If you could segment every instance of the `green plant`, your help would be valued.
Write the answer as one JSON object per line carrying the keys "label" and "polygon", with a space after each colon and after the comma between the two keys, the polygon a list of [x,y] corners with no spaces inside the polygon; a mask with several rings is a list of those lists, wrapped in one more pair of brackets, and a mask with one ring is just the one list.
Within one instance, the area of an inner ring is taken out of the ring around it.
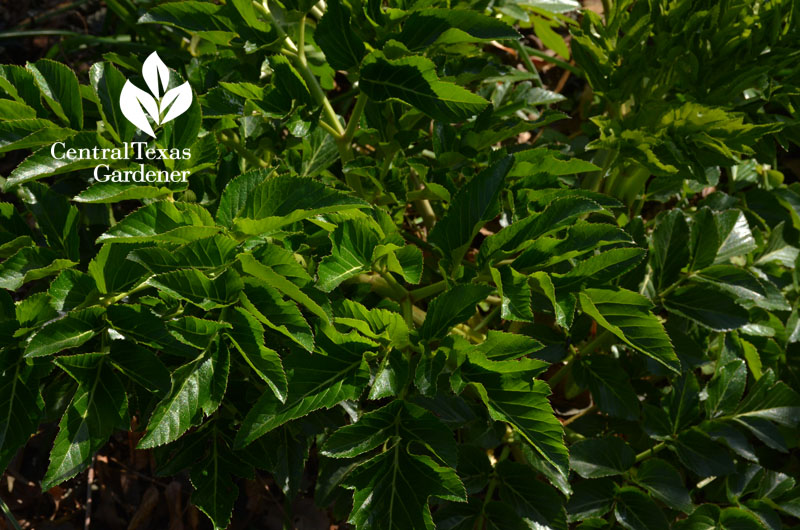
{"label": "green plant", "polygon": [[[493,8],[484,3],[266,2],[231,0],[221,4],[191,1],[151,5],[140,17],[127,1],[109,4],[124,25],[143,27],[170,71],[170,88],[188,80],[195,92],[188,111],[148,136],[123,119],[118,96],[128,78],[141,87],[142,56],[107,52],[82,83],[68,66],[49,60],[0,67],[0,153],[34,151],[1,181],[5,200],[0,207],[0,467],[4,468],[38,429],[55,434],[43,490],[83,472],[115,430],[134,431],[140,449],[152,450],[164,476],[189,472],[193,501],[219,529],[228,527],[241,480],[270,472],[285,493],[288,527],[292,497],[305,490],[304,469],[314,461],[314,501],[358,529],[599,528],[617,523],[627,528],[780,528],[800,515],[800,488],[795,482],[800,398],[797,393],[797,259],[800,192],[751,156],[750,139],[768,142],[783,128],[753,109],[751,122],[718,109],[741,135],[713,137],[726,156],[687,161],[729,187],[700,197],[696,171],[681,173],[673,209],[654,204],[638,184],[622,194],[597,184],[611,172],[624,184],[629,166],[609,154],[601,167],[579,157],[580,145],[547,126],[568,116],[546,107],[565,98],[545,88],[511,20],[523,21],[531,9],[537,35],[556,49],[553,29],[571,2],[505,2]],[[639,103],[640,86],[601,93],[587,57],[600,20],[587,15],[572,44],[579,66],[610,109],[604,120],[621,120],[620,108],[637,93],[637,116],[659,116],[666,97],[672,114],[709,101],[676,103],[654,87]],[[641,15],[652,2],[618,3],[608,25]],[[185,182],[135,182],[135,172],[189,172]],[[133,142],[146,142],[154,156],[114,156]],[[487,53],[489,42],[509,43],[518,55]],[[602,78],[627,69],[609,60]],[[537,131],[535,141],[520,146],[518,136]],[[63,155],[68,148],[89,150],[71,160]],[[697,136],[707,137],[708,123],[695,123]],[[106,183],[91,179],[116,170]]]}

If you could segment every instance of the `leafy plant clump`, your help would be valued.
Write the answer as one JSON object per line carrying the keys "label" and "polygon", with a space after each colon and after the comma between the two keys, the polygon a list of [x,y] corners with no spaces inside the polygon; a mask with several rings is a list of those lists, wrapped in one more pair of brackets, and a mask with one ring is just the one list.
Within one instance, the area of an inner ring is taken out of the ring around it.
{"label": "leafy plant clump", "polygon": [[[793,1],[604,1],[605,15],[576,10],[578,3],[504,0],[493,3],[227,0],[219,3],[188,1],[167,3],[108,2],[109,17],[131,46],[99,42],[89,68],[77,69],[47,58],[23,65],[0,65],[0,153],[13,163],[0,184],[0,469],[32,454],[48,439],[49,463],[40,483],[43,492],[84,472],[116,432],[129,432],[136,448],[153,454],[160,476],[189,475],[192,502],[221,530],[237,519],[245,482],[269,474],[282,491],[289,528],[293,498],[308,495],[342,527],[384,529],[672,528],[791,528],[799,516],[800,330],[796,263],[800,249],[800,185],[783,181],[798,168],[798,23]],[[183,113],[131,111],[120,107],[120,94],[150,85],[143,61],[154,50],[159,58],[154,105],[179,92]],[[538,71],[556,72],[559,89]],[[180,176],[149,181],[135,175]]]}

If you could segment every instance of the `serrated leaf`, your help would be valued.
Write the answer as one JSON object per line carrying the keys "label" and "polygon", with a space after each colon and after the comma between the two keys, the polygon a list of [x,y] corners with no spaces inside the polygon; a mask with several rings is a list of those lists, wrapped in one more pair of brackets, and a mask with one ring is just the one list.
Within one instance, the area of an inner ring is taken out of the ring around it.
{"label": "serrated leaf", "polygon": [[633,487],[624,487],[617,490],[616,496],[615,516],[620,525],[629,530],[669,530],[669,524],[665,516],[656,503],[640,490]]}
{"label": "serrated leaf", "polygon": [[254,258],[252,254],[239,254],[238,258],[241,264],[243,271],[264,282],[269,286],[281,292],[296,302],[302,305],[325,322],[329,322],[330,318],[323,308],[306,293],[285,277],[277,273],[271,268],[260,263]]}
{"label": "serrated leaf", "polygon": [[455,84],[439,81],[434,63],[428,59],[420,56],[410,56],[394,60],[388,59],[381,51],[374,51],[362,60],[360,83],[361,89],[374,101],[398,100],[404,102],[418,109],[434,119],[449,123],[462,121],[481,112],[488,105],[488,101]]}
{"label": "serrated leaf", "polygon": [[582,310],[594,319],[602,326],[631,347],[652,358],[669,369],[677,372],[680,368],[680,363],[673,350],[671,342],[659,320],[651,313],[652,303],[641,295],[622,289],[615,290],[587,289],[579,294]]}
{"label": "serrated leaf", "polygon": [[228,314],[226,318],[232,324],[232,328],[225,333],[250,367],[254,370],[259,377],[266,382],[281,402],[285,402],[287,394],[287,383],[280,357],[277,352],[267,347],[264,342],[264,329],[255,317],[242,308],[235,307]]}
{"label": "serrated leaf", "polygon": [[675,441],[675,450],[678,457],[685,467],[701,477],[723,476],[734,472],[734,464],[728,452],[722,447],[714,442],[702,431],[695,427],[679,434]]}
{"label": "serrated leaf", "polygon": [[548,399],[550,388],[544,381],[532,379],[546,367],[544,362],[527,359],[523,362],[517,361],[502,361],[496,362],[483,360],[478,356],[470,356],[458,373],[459,381],[454,381],[454,390],[461,392],[466,384],[470,384],[474,386],[493,419],[511,424],[538,452],[542,457],[556,468],[562,475],[567,476],[569,467],[567,450],[563,442],[563,431],[560,423],[553,414]]}
{"label": "serrated leaf", "polygon": [[688,492],[678,471],[670,464],[660,458],[650,458],[642,463],[636,470],[635,482],[650,492],[652,496],[666,504],[671,508],[688,513],[692,510],[692,503]]}
{"label": "serrated leaf", "polygon": [[42,59],[34,63],[28,63],[27,68],[34,78],[45,100],[57,116],[74,129],[79,130],[83,128],[83,110],[78,80],[73,71],[63,64],[47,59]]}
{"label": "serrated leaf", "polygon": [[28,282],[47,277],[55,274],[62,270],[72,267],[78,263],[65,259],[57,258],[57,254],[48,248],[32,246],[22,248],[11,257],[0,263],[0,288],[11,290],[15,290]]}
{"label": "serrated leaf", "polygon": [[570,447],[570,467],[584,478],[599,478],[621,474],[633,466],[635,459],[635,454],[629,445],[619,438],[615,437],[586,439],[577,442]]}
{"label": "serrated leaf", "polygon": [[282,227],[323,213],[340,212],[345,210],[366,208],[368,204],[361,200],[347,195],[315,180],[281,175],[265,180],[250,190],[245,203],[234,220],[234,230],[247,234],[258,235],[276,230]]}
{"label": "serrated leaf", "polygon": [[484,224],[499,214],[499,196],[507,174],[513,163],[513,157],[505,157],[474,177],[457,192],[444,216],[438,221],[427,240],[443,251],[445,263],[458,264],[466,249]]}
{"label": "serrated leaf", "polygon": [[177,243],[181,244],[200,239],[211,237],[219,231],[208,211],[198,205],[182,202],[158,201],[133,212],[113,226],[97,239],[97,243],[109,242],[132,243],[146,242],[161,243]]}
{"label": "serrated leaf", "polygon": [[54,362],[78,382],[78,387],[59,424],[59,431],[50,454],[50,462],[41,487],[46,490],[70,478],[88,466],[94,453],[103,446],[116,428],[127,427],[128,417],[128,403],[123,384],[110,367],[106,355],[98,353],[87,353],[72,356],[60,357]]}
{"label": "serrated leaf", "polygon": [[63,149],[72,148],[79,149],[110,148],[115,147],[110,142],[94,132],[80,132],[71,137],[62,148],[56,149],[56,158],[51,152],[51,147],[42,147],[26,158],[13,170],[4,184],[4,190],[8,191],[21,184],[32,181],[64,173],[92,168],[97,165],[97,161],[91,158],[68,158]]}
{"label": "serrated leaf", "polygon": [[0,380],[0,467],[5,468],[16,453],[36,431],[44,408],[44,403],[36,380],[25,373],[25,363],[17,361],[11,366],[4,368],[3,376]]}
{"label": "serrated leaf", "polygon": [[500,498],[514,508],[518,515],[522,517],[529,527],[556,530],[566,530],[567,526],[562,498],[554,488],[538,480],[532,480],[530,475],[531,469],[524,465],[506,460],[497,463],[495,468],[501,480],[500,491]]}
{"label": "serrated leaf", "polygon": [[70,312],[66,316],[43,327],[33,335],[25,350],[25,357],[37,357],[54,354],[64,350],[77,347],[85,343],[100,332],[103,325],[101,318],[104,310],[98,306],[83,310]]}
{"label": "serrated leaf", "polygon": [[612,416],[627,420],[636,420],[640,414],[639,402],[629,377],[618,361],[607,356],[599,355],[583,357],[573,366],[573,373],[578,384],[590,389],[594,402],[600,410]]}
{"label": "serrated leaf", "polygon": [[443,337],[449,331],[451,327],[468,319],[474,313],[476,304],[487,296],[493,290],[485,285],[468,284],[470,285],[457,285],[434,299],[430,302],[425,320],[419,330],[420,337],[425,340],[430,340]]}
{"label": "serrated leaf", "polygon": [[736,303],[734,299],[723,291],[709,286],[705,284],[692,282],[673,291],[664,298],[664,306],[668,310],[690,319],[699,324],[715,331],[727,331],[739,328],[747,324],[749,320],[748,312]]}
{"label": "serrated leaf", "polygon": [[244,292],[241,299],[243,306],[255,316],[258,320],[272,329],[284,335],[308,351],[313,351],[314,339],[311,329],[307,322],[295,304],[291,302],[283,300],[277,290],[265,285],[259,285],[251,281],[246,281]]}
{"label": "serrated leaf", "polygon": [[743,360],[737,359],[727,363],[718,365],[714,375],[706,389],[707,396],[704,403],[707,416],[711,418],[731,412],[737,407],[745,389],[747,378],[747,367]]}
{"label": "serrated leaf", "polygon": [[246,415],[236,436],[235,447],[244,447],[265,434],[289,421],[321,408],[329,408],[346,399],[355,399],[361,394],[369,376],[369,369],[363,358],[364,354],[374,348],[374,344],[360,339],[356,340],[353,335],[331,337],[322,333],[317,335],[315,354],[299,351],[286,356],[284,362],[288,380],[289,393],[285,403],[281,403],[271,391],[263,394]]}
{"label": "serrated leaf", "polygon": [[657,223],[652,235],[650,257],[650,263],[653,268],[654,280],[657,291],[661,290],[677,281],[681,270],[689,261],[689,247],[685,244],[689,237],[689,229],[682,211],[676,209],[663,214],[656,219]]}
{"label": "serrated leaf", "polygon": [[505,319],[512,320],[532,322],[534,317],[531,307],[531,292],[527,277],[521,274],[509,266],[489,269],[491,273],[501,299],[501,317]]}
{"label": "serrated leaf", "polygon": [[501,21],[470,9],[455,9],[429,8],[413,12],[405,21],[398,40],[406,45],[410,50],[415,51],[423,49],[435,44],[452,44],[464,42],[476,42],[507,39],[516,39],[520,36],[513,28]]}
{"label": "serrated leaf", "polygon": [[402,443],[396,443],[389,449],[359,466],[344,481],[345,486],[354,490],[352,511],[348,521],[358,530],[369,530],[378,528],[433,530],[434,526],[427,500],[432,496],[455,501],[466,501],[466,492],[454,469],[440,465],[429,457],[408,453]]}
{"label": "serrated leaf", "polygon": [[167,393],[171,386],[171,373],[155,353],[132,342],[117,340],[111,343],[110,350],[109,362],[124,375],[135,381],[151,392]]}
{"label": "serrated leaf", "polygon": [[352,29],[350,11],[340,0],[333,0],[328,3],[325,13],[318,23],[314,36],[316,41],[323,52],[329,64],[336,70],[348,70],[358,66],[366,53],[365,45]]}
{"label": "serrated leaf", "polygon": [[109,61],[92,64],[89,74],[90,83],[100,103],[99,108],[106,126],[117,139],[122,142],[127,142],[131,141],[136,131],[135,126],[124,118],[120,105],[120,95],[126,82],[125,77]]}
{"label": "serrated leaf", "polygon": [[190,302],[207,311],[215,308],[227,306],[233,304],[238,298],[243,286],[241,278],[233,269],[227,269],[221,274],[213,279],[209,278],[198,269],[180,269],[172,272],[164,273],[153,276],[147,280],[148,284],[179,298]]}
{"label": "serrated leaf", "polygon": [[329,235],[332,246],[332,253],[321,261],[317,271],[319,279],[317,285],[320,290],[330,292],[343,281],[365,271],[370,270],[373,252],[379,241],[379,236],[367,221],[361,219],[346,220],[337,226]]}
{"label": "serrated leaf", "polygon": [[172,375],[172,386],[168,393],[156,406],[148,422],[146,433],[136,446],[141,449],[153,448],[177,440],[191,427],[199,422],[205,414],[211,414],[217,407],[221,398],[219,386],[214,384],[215,376],[218,371],[227,374],[227,351],[223,348],[211,348],[207,353],[196,359],[177,368]]}
{"label": "serrated leaf", "polygon": [[412,442],[426,448],[443,463],[450,466],[455,466],[457,459],[457,448],[452,433],[440,420],[424,409],[403,400],[399,399],[375,411],[365,414],[354,424],[340,428],[329,437],[322,448],[323,455],[339,458],[351,458],[372,450],[390,440],[400,439],[405,444]]}

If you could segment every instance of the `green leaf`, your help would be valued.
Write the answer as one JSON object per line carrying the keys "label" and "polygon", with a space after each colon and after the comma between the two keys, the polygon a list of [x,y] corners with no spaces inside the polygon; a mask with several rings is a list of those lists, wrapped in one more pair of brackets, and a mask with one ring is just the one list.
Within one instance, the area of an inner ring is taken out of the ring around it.
{"label": "green leaf", "polygon": [[36,110],[24,104],[5,99],[0,99],[0,113],[5,119],[12,120],[32,119],[36,117]]}
{"label": "green leaf", "polygon": [[[191,496],[191,502],[211,519],[215,530],[223,530],[228,528],[235,502],[239,495],[239,490],[231,474],[245,474],[242,470],[248,468],[230,449],[218,436],[212,436],[212,447],[207,456],[192,464],[190,474],[190,478],[194,491]],[[246,478],[252,478],[252,469],[249,469],[251,476]]]}
{"label": "green leaf", "polygon": [[740,303],[748,303],[747,307],[753,305],[767,309],[789,310],[790,308],[781,295],[771,296],[766,285],[760,281],[757,277],[745,269],[731,265],[714,265],[698,271],[694,277],[701,282],[706,282],[717,288],[725,291],[736,297]]}
{"label": "green leaf", "polygon": [[248,194],[245,204],[234,221],[234,229],[245,234],[260,235],[311,217],[324,213],[340,212],[348,210],[368,207],[367,203],[338,191],[314,180],[287,176],[277,176],[268,179],[255,186]]}
{"label": "green leaf", "polygon": [[222,267],[231,263],[235,260],[238,242],[228,237],[218,234],[208,238],[195,240],[176,248],[172,249],[166,246],[139,248],[131,251],[129,246],[128,259],[142,264],[155,273],[165,273],[184,268],[192,268],[216,272]]}
{"label": "green leaf", "polygon": [[307,294],[285,277],[277,273],[271,268],[260,263],[250,254],[241,254],[237,256],[241,264],[243,271],[264,282],[270,287],[276,289],[307,309],[319,317],[325,322],[329,322],[330,318],[324,309]]}
{"label": "green leaf", "polygon": [[111,204],[129,200],[138,200],[164,197],[173,193],[172,189],[165,187],[158,187],[142,185],[131,186],[129,183],[101,182],[94,184],[73,198],[72,200],[79,203],[94,204]]}
{"label": "green leaf", "polygon": [[27,68],[33,76],[45,100],[56,115],[73,129],[79,130],[83,129],[83,111],[78,80],[73,71],[63,64],[47,59],[42,59],[34,63],[28,63]]}
{"label": "green leaf", "polygon": [[747,367],[743,360],[737,359],[723,364],[719,363],[716,372],[706,388],[707,397],[704,403],[707,416],[711,418],[730,413],[737,407],[744,392],[747,380]]}
{"label": "green leaf", "polygon": [[356,399],[363,391],[369,377],[369,367],[363,358],[365,353],[374,349],[374,343],[356,338],[353,334],[345,336],[336,334],[332,336],[320,332],[316,338],[316,350],[313,355],[307,352],[296,351],[283,358],[288,380],[289,393],[285,403],[280,402],[271,391],[263,394],[246,415],[236,436],[235,447],[242,448],[272,430],[291,420],[322,408],[329,408],[346,399]]}
{"label": "green leaf", "polygon": [[529,359],[522,361],[503,361],[495,362],[482,359],[477,355],[472,355],[461,367],[453,382],[455,391],[459,393],[468,385],[474,386],[493,419],[509,423],[533,446],[542,457],[566,477],[569,469],[567,450],[563,442],[563,432],[561,424],[554,416],[548,398],[551,392],[548,383],[532,378],[542,371],[547,364]]}
{"label": "green leaf", "polygon": [[194,357],[198,353],[178,342],[168,331],[163,320],[157,316],[145,306],[134,304],[123,304],[117,303],[108,307],[106,311],[106,317],[110,325],[127,339],[133,340],[156,349],[163,350],[171,354]]}
{"label": "green leaf", "polygon": [[595,403],[600,410],[612,416],[631,421],[637,419],[640,414],[639,402],[629,377],[618,361],[608,356],[599,355],[582,357],[573,366],[573,374],[577,383],[583,387],[588,387]]}
{"label": "green leaf", "polygon": [[536,340],[528,336],[519,334],[508,333],[496,330],[489,330],[487,336],[486,340],[472,347],[469,352],[478,352],[487,359],[494,361],[515,360],[537,351],[543,348],[542,344]]}
{"label": "green leaf", "polygon": [[382,339],[396,349],[403,348],[409,345],[409,330],[407,325],[400,314],[384,309],[377,308],[369,309],[357,302],[346,299],[336,306],[335,317],[336,324],[342,324],[352,327],[371,339],[378,340]]}
{"label": "green leaf", "polygon": [[484,170],[459,189],[445,214],[437,223],[427,239],[443,251],[445,263],[459,264],[467,248],[485,223],[494,218],[500,212],[499,197],[504,184],[505,178],[513,163],[513,157],[504,157],[498,162]]}
{"label": "green leaf", "polygon": [[562,293],[566,291],[575,291],[589,284],[598,286],[607,283],[633,269],[644,258],[645,250],[637,248],[616,248],[590,257],[577,263],[574,268],[564,274],[553,273],[551,276],[553,284],[557,292]]}
{"label": "green leaf", "polygon": [[0,288],[14,290],[29,282],[53,275],[64,269],[72,267],[78,263],[65,259],[59,259],[53,251],[47,248],[31,246],[22,248],[11,257],[0,264]]}
{"label": "green leaf", "polygon": [[223,191],[220,200],[216,213],[216,219],[218,223],[229,228],[233,226],[234,219],[239,216],[247,203],[247,199],[254,189],[271,175],[270,173],[262,170],[254,170],[239,175],[230,181]]}
{"label": "green leaf", "polygon": [[656,219],[656,227],[652,233],[650,263],[653,268],[653,275],[656,288],[659,292],[678,280],[682,268],[689,262],[689,246],[685,243],[689,237],[689,229],[682,211],[676,209],[661,215]]}
{"label": "green leaf", "polygon": [[242,279],[233,269],[229,269],[212,280],[198,270],[193,269],[182,269],[154,276],[147,280],[148,284],[181,299],[188,301],[207,311],[216,308],[231,305],[236,301],[243,287]]}
{"label": "green leaf", "polygon": [[350,11],[340,0],[333,0],[328,3],[325,13],[318,23],[314,36],[317,43],[325,55],[328,63],[336,70],[350,70],[359,65],[366,52],[363,42],[352,29]]}
{"label": "green leaf", "polygon": [[698,270],[713,264],[717,254],[720,244],[715,215],[708,207],[704,207],[697,212],[694,217],[691,226],[691,258],[689,266],[689,270]]}
{"label": "green leaf", "polygon": [[176,369],[172,375],[172,386],[168,393],[156,406],[149,420],[145,436],[139,441],[137,448],[144,449],[156,447],[177,440],[191,427],[199,423],[204,413],[209,416],[217,407],[224,391],[224,384],[220,390],[219,375],[224,374],[226,378],[229,362],[227,348],[213,348],[200,357]]}
{"label": "green leaf", "polygon": [[614,502],[615,486],[612,480],[607,478],[588,480],[581,481],[575,484],[573,493],[566,506],[568,514],[568,521],[572,522],[579,521],[593,517],[599,517],[604,515],[610,511]]}
{"label": "green leaf", "polygon": [[427,500],[432,496],[455,501],[466,501],[465,489],[454,469],[438,464],[429,457],[408,453],[403,444],[395,443],[392,447],[357,467],[344,481],[345,486],[354,490],[352,511],[348,522],[354,525],[357,530],[376,530],[380,528],[434,530],[434,526]]}
{"label": "green leaf", "polygon": [[267,347],[264,342],[264,330],[261,324],[252,315],[242,308],[236,307],[225,316],[232,325],[232,329],[225,332],[227,336],[249,365],[260,378],[266,382],[280,401],[285,402],[287,395],[287,383],[280,357],[275,351]]}
{"label": "green leaf", "polygon": [[108,243],[103,245],[88,266],[88,272],[100,293],[105,294],[124,292],[143,280],[147,270],[139,264],[127,259],[131,247],[127,245]]}
{"label": "green leaf", "polygon": [[53,191],[49,187],[37,182],[28,184],[27,188],[34,200],[29,206],[36,218],[40,229],[44,234],[50,247],[58,250],[67,258],[74,261],[79,259],[79,246],[80,240],[79,223],[79,213],[77,208],[69,203],[66,197]]}
{"label": "green leaf", "polygon": [[[480,248],[479,259],[483,262],[490,260],[494,261],[517,252],[531,245],[536,246],[536,241],[544,235],[557,230],[571,223],[580,216],[603,211],[602,206],[592,199],[578,196],[558,198],[549,203],[542,213],[531,215],[509,225],[496,234],[486,238]],[[520,262],[513,262],[516,269],[520,270],[533,264],[537,258],[523,253],[519,258]],[[538,252],[543,252],[549,258],[556,248],[549,244],[550,248],[543,247],[537,248]],[[588,233],[581,238],[591,237]],[[586,228],[591,232],[597,230]],[[594,244],[588,248],[593,249]]]}
{"label": "green leaf", "polygon": [[262,323],[290,339],[308,351],[313,351],[314,345],[314,337],[310,327],[298,308],[293,302],[283,300],[279,292],[271,287],[248,280],[245,283],[245,290],[241,297],[242,305],[249,311]]}
{"label": "green leaf", "polygon": [[[10,174],[4,185],[4,190],[8,191],[23,183],[69,172],[97,167],[97,161],[92,158],[67,158],[65,150],[70,148],[79,149],[99,149],[115,147],[109,141],[94,132],[80,132],[65,141],[63,147],[50,146],[44,147],[36,151],[20,163]],[[56,158],[52,154],[51,149],[56,151]]]}
{"label": "green leaf", "polygon": [[680,363],[673,350],[671,342],[658,318],[651,313],[652,303],[646,298],[636,293],[622,289],[615,290],[587,289],[579,294],[582,310],[602,326],[631,347],[652,358],[669,369],[678,372],[680,368]]}
{"label": "green leaf", "polygon": [[197,33],[214,43],[222,45],[228,44],[236,35],[233,22],[226,14],[225,6],[216,5],[194,0],[186,0],[179,2],[173,2],[157,6],[150,9],[137,20],[139,24],[155,23],[175,27],[188,32]]}
{"label": "green leaf", "polygon": [[44,407],[44,403],[36,380],[25,372],[25,363],[16,361],[12,366],[4,367],[3,376],[0,380],[0,467],[5,468],[16,453],[18,449],[27,443],[29,439],[37,430]]}
{"label": "green leaf", "polygon": [[200,239],[211,237],[219,231],[208,211],[198,205],[182,202],[159,201],[134,211],[97,238],[97,243],[109,242],[132,243],[146,242],[157,243],[177,243],[181,244]]}
{"label": "green leaf", "polygon": [[686,372],[672,382],[672,390],[665,402],[670,422],[672,427],[671,432],[673,434],[680,432],[696,421],[700,417],[699,400],[700,389],[696,379],[692,372]]}
{"label": "green leaf", "polygon": [[67,128],[61,128],[49,120],[31,118],[0,122],[0,153],[25,149],[32,149],[44,146],[49,146],[56,142],[65,140],[78,132]]}
{"label": "green leaf", "polygon": [[496,269],[491,267],[490,271],[501,299],[501,315],[502,319],[532,322],[534,318],[531,307],[531,292],[527,277],[521,274],[509,266],[504,266]]}
{"label": "green leaf", "polygon": [[671,465],[662,459],[650,458],[642,463],[636,470],[635,479],[636,483],[647,490],[652,496],[666,504],[671,508],[688,513],[692,510],[692,503],[688,492],[678,471]]}
{"label": "green leaf", "polygon": [[323,454],[337,458],[352,458],[372,450],[388,441],[402,440],[404,445],[411,442],[427,449],[445,465],[455,466],[457,459],[457,448],[451,431],[431,413],[422,408],[402,400],[396,400],[375,411],[365,414],[354,424],[340,428],[329,437],[322,448]]}
{"label": "green leaf", "polygon": [[794,390],[781,381],[775,381],[772,372],[767,372],[756,382],[736,409],[734,417],[748,417],[765,419],[789,427],[796,427],[800,422],[800,395]]}
{"label": "green leaf", "polygon": [[166,393],[171,389],[171,374],[161,360],[151,351],[132,342],[116,340],[111,343],[109,361],[113,367],[151,392]]}
{"label": "green leaf", "polygon": [[624,487],[617,490],[616,496],[615,516],[620,525],[630,530],[668,530],[670,526],[665,516],[656,503],[640,490],[633,487]]}
{"label": "green leaf", "polygon": [[727,210],[716,215],[716,223],[718,235],[719,246],[714,263],[721,263],[727,261],[733,257],[749,253],[757,248],[757,246],[750,229],[747,220],[742,212],[737,210]]}
{"label": "green leaf", "polygon": [[694,427],[679,434],[675,441],[675,450],[678,457],[685,467],[701,477],[722,476],[734,473],[734,464],[728,452],[722,447],[714,442],[702,431]]}
{"label": "green leaf", "polygon": [[425,320],[419,330],[420,339],[427,340],[441,338],[448,333],[451,327],[466,320],[474,314],[476,304],[486,298],[493,289],[484,285],[467,284],[465,285],[458,285],[438,296],[430,302]]}
{"label": "green leaf", "polygon": [[435,64],[428,59],[420,56],[410,56],[394,60],[388,59],[381,51],[374,51],[363,59],[361,66],[360,87],[369,98],[375,101],[398,100],[411,105],[434,119],[449,123],[462,121],[481,112],[488,105],[488,101],[455,84],[441,81],[437,78]]}
{"label": "green leaf", "polygon": [[194,347],[201,350],[206,350],[218,334],[222,331],[232,326],[226,322],[221,322],[206,320],[191,316],[185,316],[177,319],[168,321],[167,325],[171,334],[178,340],[183,343]]}
{"label": "green leaf", "polygon": [[608,438],[586,439],[577,442],[570,447],[570,467],[584,478],[599,478],[621,474],[633,466],[635,459],[635,454],[629,445],[619,438],[613,437]]}
{"label": "green leaf", "polygon": [[379,236],[369,223],[363,219],[355,219],[345,221],[337,226],[329,235],[332,246],[332,253],[321,261],[317,271],[319,279],[317,285],[320,290],[330,292],[343,281],[371,268],[373,252],[379,241]]}
{"label": "green leaf", "polygon": [[95,452],[103,446],[116,428],[128,428],[128,403],[123,384],[110,367],[105,354],[95,353],[86,353],[72,356],[60,357],[54,362],[78,383],[78,387],[59,424],[59,431],[50,454],[50,463],[42,482],[42,487],[45,491],[66,480],[88,467]]}
{"label": "green leaf", "polygon": [[566,530],[567,526],[565,512],[563,506],[563,501],[554,488],[538,480],[531,480],[531,469],[524,465],[506,460],[497,463],[495,468],[501,480],[500,491],[500,498],[505,502],[514,507],[515,511],[523,518],[528,526],[532,528],[545,528]]}
{"label": "green leaf", "polygon": [[668,294],[664,299],[664,306],[668,310],[690,319],[705,327],[715,331],[727,331],[739,328],[747,324],[749,320],[748,312],[736,303],[734,299],[721,290],[711,287],[706,284],[692,282]]}
{"label": "green leaf", "polygon": [[125,77],[110,62],[100,62],[92,65],[89,72],[90,83],[100,103],[99,108],[107,128],[118,141],[125,142],[130,142],[136,132],[136,127],[123,116],[120,106],[120,94],[126,81]]}
{"label": "green leaf", "polygon": [[429,8],[423,10],[415,11],[405,20],[398,40],[407,46],[409,50],[416,51],[429,47],[435,44],[452,44],[464,42],[476,42],[507,39],[518,39],[519,35],[513,28],[501,21],[470,9],[445,9]]}
{"label": "green leaf", "polygon": [[25,357],[37,357],[55,354],[64,350],[80,346],[99,333],[103,326],[101,318],[104,312],[102,308],[94,307],[82,310],[70,312],[62,318],[46,325],[33,335],[25,350]]}

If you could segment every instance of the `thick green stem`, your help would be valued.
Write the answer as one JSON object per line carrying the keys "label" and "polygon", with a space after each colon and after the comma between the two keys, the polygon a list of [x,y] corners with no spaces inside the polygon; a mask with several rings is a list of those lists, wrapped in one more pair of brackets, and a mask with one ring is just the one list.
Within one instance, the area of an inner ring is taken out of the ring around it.
{"label": "thick green stem", "polygon": [[444,280],[442,280],[417,289],[410,292],[411,297],[414,302],[418,301],[431,296],[438,294],[446,289],[448,283]]}
{"label": "thick green stem", "polygon": [[638,463],[645,459],[650,457],[654,455],[662,450],[666,447],[666,442],[662,441],[654,446],[636,455],[635,462]]}

